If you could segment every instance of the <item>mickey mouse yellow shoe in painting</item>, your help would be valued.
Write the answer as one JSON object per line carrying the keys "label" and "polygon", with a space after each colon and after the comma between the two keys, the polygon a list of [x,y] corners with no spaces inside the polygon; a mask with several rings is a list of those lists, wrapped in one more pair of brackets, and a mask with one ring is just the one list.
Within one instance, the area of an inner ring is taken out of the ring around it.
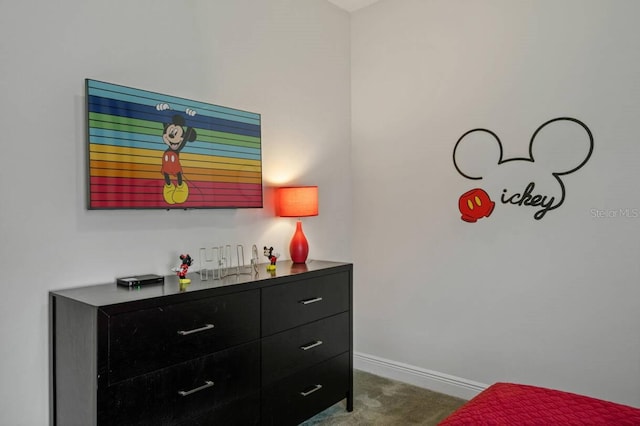
{"label": "mickey mouse yellow shoe in painting", "polygon": [[166,185],[166,183],[163,187],[163,196],[166,203],[171,204],[175,204],[174,197],[174,193],[176,190],[176,186],[173,184]]}
{"label": "mickey mouse yellow shoe in painting", "polygon": [[183,183],[179,185],[175,188],[175,192],[173,194],[173,199],[174,203],[179,204],[180,204],[184,203],[187,199],[189,194],[189,190],[187,185],[185,181]]}

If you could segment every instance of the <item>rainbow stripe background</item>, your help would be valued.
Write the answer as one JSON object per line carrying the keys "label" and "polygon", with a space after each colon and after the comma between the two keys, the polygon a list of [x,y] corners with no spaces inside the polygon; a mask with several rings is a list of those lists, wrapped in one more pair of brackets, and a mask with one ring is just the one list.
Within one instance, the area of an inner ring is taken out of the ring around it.
{"label": "rainbow stripe background", "polygon": [[[86,83],[88,124],[89,209],[218,208],[263,207],[261,151],[261,123],[259,114],[88,79]],[[197,139],[186,144],[179,154],[185,180],[189,187],[189,198],[183,204],[167,204],[163,197],[164,178],[161,172],[163,152],[168,148],[162,140],[164,123],[170,123],[174,114],[181,114],[185,119],[185,127],[195,128]],[[171,109],[162,111],[155,107],[159,104],[168,104]],[[185,113],[186,109],[196,110],[194,117]]]}

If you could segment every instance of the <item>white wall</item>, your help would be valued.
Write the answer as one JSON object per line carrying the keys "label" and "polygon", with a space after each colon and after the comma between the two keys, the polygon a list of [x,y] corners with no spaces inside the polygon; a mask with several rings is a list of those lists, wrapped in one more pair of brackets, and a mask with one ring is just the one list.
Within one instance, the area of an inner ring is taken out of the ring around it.
{"label": "white wall", "polygon": [[[354,13],[352,20],[352,159],[354,184],[355,346],[361,355],[418,371],[433,372],[485,385],[504,380],[552,387],[640,406],[640,265],[640,218],[620,217],[618,209],[640,209],[638,121],[640,110],[640,31],[637,26],[640,3],[632,0],[482,0],[386,0]],[[505,158],[528,156],[528,143],[535,129],[549,119],[564,116],[578,118],[592,130],[595,142],[594,154],[582,169],[565,177],[566,199],[563,206],[536,222],[532,208],[497,205],[494,214],[473,224],[463,222],[458,211],[458,196],[481,183],[467,180],[455,171],[452,156],[454,145],[467,129],[488,128],[502,137]],[[618,216],[598,219],[592,209]]]}
{"label": "white wall", "polygon": [[[197,253],[198,247],[242,243],[250,256],[251,244],[273,244],[283,257],[288,259],[288,244],[296,224],[290,219],[274,218],[269,187],[283,183],[320,185],[320,215],[304,220],[305,233],[310,242],[310,258],[350,260],[351,201],[349,151],[350,125],[350,78],[349,15],[324,0],[198,0],[94,1],[74,0],[54,1],[4,1],[0,22],[1,91],[0,114],[4,136],[0,166],[0,256],[3,273],[0,302],[0,424],[30,426],[48,424],[48,290],[112,281],[115,276],[134,273],[169,273],[181,252]],[[267,190],[264,209],[175,211],[86,211],[85,191],[84,78],[91,78],[262,113],[264,184]]]}

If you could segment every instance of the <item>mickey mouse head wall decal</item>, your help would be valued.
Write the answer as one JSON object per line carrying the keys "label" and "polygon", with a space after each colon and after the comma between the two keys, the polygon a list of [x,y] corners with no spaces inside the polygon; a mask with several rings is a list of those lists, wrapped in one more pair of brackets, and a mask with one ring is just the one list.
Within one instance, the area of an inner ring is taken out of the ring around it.
{"label": "mickey mouse head wall decal", "polygon": [[529,143],[529,156],[503,159],[503,146],[498,136],[490,130],[479,128],[467,131],[457,141],[453,151],[453,163],[459,174],[470,180],[483,180],[483,185],[466,191],[459,197],[458,207],[463,221],[473,223],[482,218],[488,218],[494,211],[496,204],[492,199],[499,199],[502,205],[536,208],[533,217],[537,220],[542,219],[548,212],[556,209],[564,203],[566,192],[562,177],[578,170],[585,165],[593,153],[594,141],[591,131],[584,123],[574,118],[560,117],[549,120],[535,130]]}

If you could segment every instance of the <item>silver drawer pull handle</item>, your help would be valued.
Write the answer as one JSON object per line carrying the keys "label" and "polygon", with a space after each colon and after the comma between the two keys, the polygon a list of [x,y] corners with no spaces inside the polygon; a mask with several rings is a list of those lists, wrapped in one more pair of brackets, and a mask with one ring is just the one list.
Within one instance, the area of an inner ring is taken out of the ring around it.
{"label": "silver drawer pull handle", "polygon": [[321,345],[323,344],[323,341],[318,340],[313,343],[299,347],[301,349],[305,351]]}
{"label": "silver drawer pull handle", "polygon": [[316,385],[315,385],[313,389],[310,390],[305,392],[305,391],[300,392],[300,394],[304,397],[305,397],[321,389],[322,387],[322,385],[318,384]]}
{"label": "silver drawer pull handle", "polygon": [[306,305],[322,301],[324,299],[321,297],[315,297],[317,298],[308,299],[300,301],[303,305]]}
{"label": "silver drawer pull handle", "polygon": [[194,333],[201,332],[210,329],[214,328],[214,324],[205,324],[205,326],[198,328],[190,330],[184,331],[183,330],[177,331],[177,333],[184,336],[187,335]]}
{"label": "silver drawer pull handle", "polygon": [[178,393],[182,396],[187,396],[189,395],[205,389],[213,386],[215,382],[211,381],[205,381],[205,384],[201,386],[188,391],[178,391]]}

